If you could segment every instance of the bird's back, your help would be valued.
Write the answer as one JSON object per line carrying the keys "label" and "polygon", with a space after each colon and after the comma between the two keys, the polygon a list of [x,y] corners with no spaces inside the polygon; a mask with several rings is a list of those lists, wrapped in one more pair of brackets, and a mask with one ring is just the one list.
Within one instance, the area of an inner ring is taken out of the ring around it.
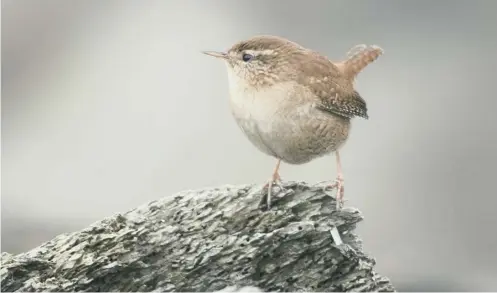
{"label": "bird's back", "polygon": [[[228,66],[228,71],[230,86],[230,103],[233,115],[239,126],[251,142],[261,151],[291,164],[301,164],[339,149],[348,138],[351,118],[356,117],[368,118],[366,102],[354,89],[353,81],[355,77],[364,67],[378,56],[381,51],[367,47],[350,55],[348,59],[342,62],[334,63],[323,55],[281,38],[267,37],[262,36],[235,45],[232,50],[236,51],[263,54],[253,62],[272,62],[270,66],[265,68],[261,76],[254,70],[250,76],[239,75],[241,71]],[[277,78],[264,84],[255,82],[267,79]],[[246,70],[251,69],[249,63]]]}

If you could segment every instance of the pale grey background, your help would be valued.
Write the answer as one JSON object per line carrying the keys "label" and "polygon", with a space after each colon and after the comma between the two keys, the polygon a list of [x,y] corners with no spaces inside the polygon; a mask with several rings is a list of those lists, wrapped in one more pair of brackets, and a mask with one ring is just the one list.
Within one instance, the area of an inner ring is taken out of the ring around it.
{"label": "pale grey background", "polygon": [[[260,183],[268,179],[275,161],[258,152],[240,132],[229,113],[226,71],[221,61],[199,54],[201,50],[226,50],[233,42],[261,33],[280,35],[322,52],[334,59],[341,59],[352,45],[363,43],[381,45],[386,53],[359,76],[356,87],[368,102],[370,120],[355,120],[351,137],[342,152],[348,205],[360,208],[367,219],[359,228],[366,250],[377,258],[379,272],[390,277],[399,290],[497,290],[497,225],[496,148],[497,1],[228,1],[121,1],[11,0],[2,3],[2,251],[23,252],[62,232],[78,230],[97,220],[178,191],[225,184]],[[315,182],[333,179],[336,175],[334,158],[327,157],[303,166],[282,165],[283,179]]]}

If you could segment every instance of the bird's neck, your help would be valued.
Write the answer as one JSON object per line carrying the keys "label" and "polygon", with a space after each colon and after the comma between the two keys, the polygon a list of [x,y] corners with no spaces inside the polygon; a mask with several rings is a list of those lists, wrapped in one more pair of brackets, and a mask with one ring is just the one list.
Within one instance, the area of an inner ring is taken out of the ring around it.
{"label": "bird's neck", "polygon": [[251,84],[245,79],[240,76],[238,72],[237,72],[232,68],[228,66],[228,81],[229,85],[230,93],[234,94],[247,93],[252,93],[258,91],[258,88]]}

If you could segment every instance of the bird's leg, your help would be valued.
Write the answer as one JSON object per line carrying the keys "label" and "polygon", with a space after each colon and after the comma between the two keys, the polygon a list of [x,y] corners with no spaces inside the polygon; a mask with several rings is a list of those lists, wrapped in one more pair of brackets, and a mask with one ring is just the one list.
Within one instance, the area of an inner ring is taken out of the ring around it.
{"label": "bird's leg", "polygon": [[337,178],[334,183],[329,187],[332,188],[337,188],[336,199],[337,210],[341,208],[343,204],[344,188],[344,181],[341,164],[339,152],[337,151],[336,152],[337,175]]}
{"label": "bird's leg", "polygon": [[273,184],[275,184],[281,188],[279,189],[282,189],[281,182],[281,178],[279,174],[279,169],[281,161],[281,159],[278,159],[272,175],[272,177],[269,181],[264,187],[265,189],[267,186],[268,191],[267,196],[267,206],[268,210],[270,209],[271,197],[272,188]]}

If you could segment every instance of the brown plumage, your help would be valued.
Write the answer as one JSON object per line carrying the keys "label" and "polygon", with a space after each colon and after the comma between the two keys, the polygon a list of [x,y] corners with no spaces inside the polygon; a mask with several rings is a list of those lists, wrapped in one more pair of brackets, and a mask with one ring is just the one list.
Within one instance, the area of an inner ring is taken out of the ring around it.
{"label": "brown plumage", "polygon": [[302,164],[332,152],[336,152],[338,175],[337,180],[332,186],[337,188],[337,204],[341,203],[343,196],[343,179],[339,154],[339,150],[348,138],[351,118],[358,117],[369,119],[366,102],[354,88],[354,80],[358,73],[384,52],[379,47],[361,45],[350,49],[347,59],[341,62],[333,62],[323,55],[284,38],[272,36],[258,36],[236,43],[226,52],[205,52],[206,54],[221,58],[226,61],[228,71],[230,94],[230,105],[234,118],[248,139],[261,151],[277,159],[276,167],[268,184],[268,207],[270,203],[270,195],[272,183],[280,180],[279,171],[280,160],[292,164]]}
{"label": "brown plumage", "polygon": [[[341,71],[339,67],[334,64],[326,58],[314,52],[309,52],[315,57],[306,62],[302,62],[299,67],[300,71],[297,81],[303,85],[310,84],[312,85],[311,89],[315,95],[319,100],[317,107],[321,109],[346,118],[352,118],[356,116],[368,119],[366,102],[353,88],[353,83],[351,79],[351,75],[346,75]],[[347,69],[346,64],[342,69]]]}

